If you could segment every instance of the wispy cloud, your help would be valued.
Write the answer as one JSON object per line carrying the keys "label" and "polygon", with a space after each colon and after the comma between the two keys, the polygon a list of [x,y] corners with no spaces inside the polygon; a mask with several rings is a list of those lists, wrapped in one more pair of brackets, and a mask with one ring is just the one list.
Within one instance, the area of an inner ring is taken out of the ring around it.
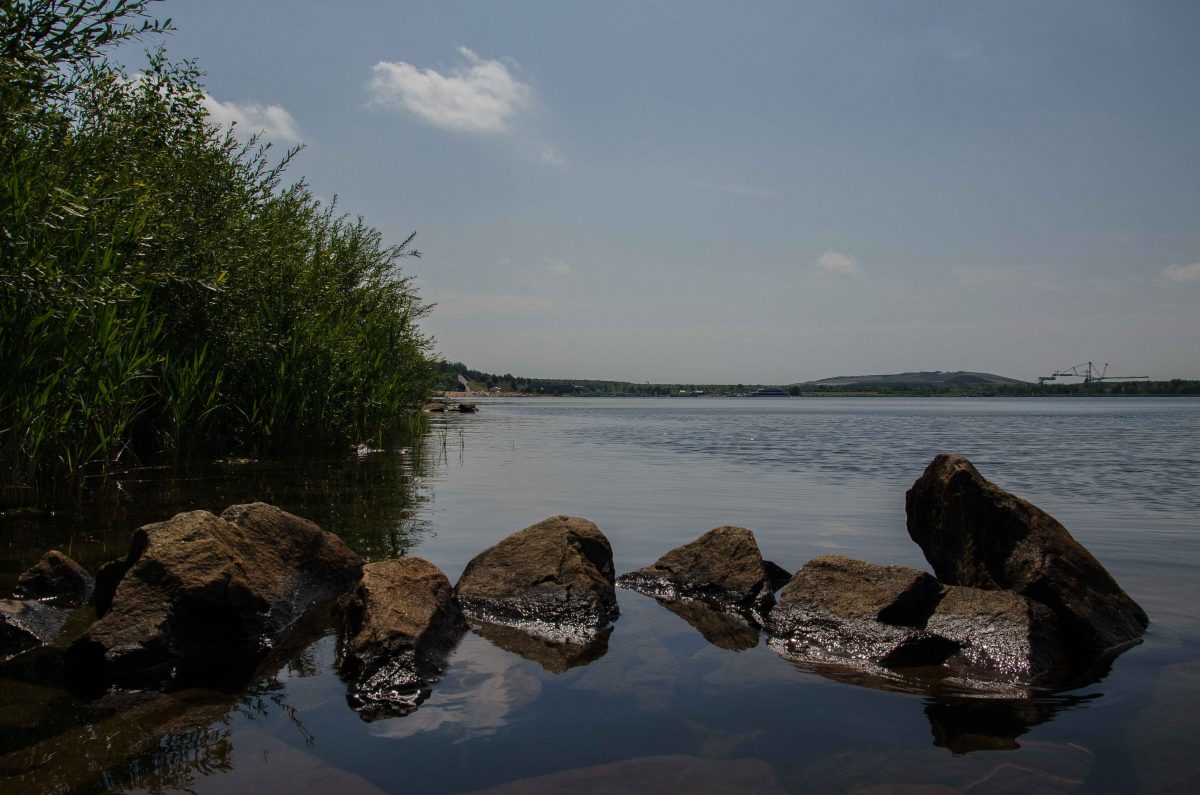
{"label": "wispy cloud", "polygon": [[515,79],[505,64],[498,60],[485,59],[463,46],[457,50],[463,59],[463,63],[444,74],[432,69],[420,69],[406,62],[379,62],[373,68],[373,76],[369,84],[372,103],[382,107],[407,111],[434,127],[467,133],[490,134],[505,132],[514,116],[532,100],[533,88]]}
{"label": "wispy cloud", "polygon": [[202,100],[211,122],[223,128],[233,125],[236,132],[246,135],[261,134],[264,138],[281,143],[297,143],[302,139],[297,122],[285,108],[273,104],[221,102],[207,93]]}
{"label": "wispy cloud", "polygon": [[548,274],[563,276],[572,274],[572,268],[570,264],[561,260],[548,260],[545,269]]}
{"label": "wispy cloud", "polygon": [[541,162],[556,168],[563,168],[566,164],[566,159],[557,149],[548,145],[542,149],[540,156]]}
{"label": "wispy cloud", "polygon": [[852,275],[860,273],[860,268],[855,260],[848,256],[832,250],[828,250],[816,260],[816,265],[825,270],[832,272]]}
{"label": "wispy cloud", "polygon": [[1163,275],[1168,279],[1177,283],[1200,284],[1200,262],[1182,266],[1176,265],[1170,266],[1163,270]]}

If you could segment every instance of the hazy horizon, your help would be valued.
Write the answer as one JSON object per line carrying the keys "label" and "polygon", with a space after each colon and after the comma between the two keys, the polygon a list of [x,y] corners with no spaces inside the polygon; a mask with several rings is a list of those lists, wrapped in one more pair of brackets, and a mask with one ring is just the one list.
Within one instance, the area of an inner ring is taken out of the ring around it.
{"label": "hazy horizon", "polygon": [[[174,18],[177,31],[164,40],[172,58],[196,58],[206,77],[213,119],[261,131],[278,146],[306,145],[288,173],[398,242],[414,230],[424,258],[405,262],[424,298],[439,305],[424,323],[440,355],[479,370],[528,376],[689,383],[789,383],[845,375],[930,370],[987,372],[1027,380],[1092,359],[1119,374],[1200,379],[1200,50],[1200,6],[1188,3],[824,4],[380,4],[269,0],[166,1],[150,10]],[[136,69],[135,48],[118,55]]]}

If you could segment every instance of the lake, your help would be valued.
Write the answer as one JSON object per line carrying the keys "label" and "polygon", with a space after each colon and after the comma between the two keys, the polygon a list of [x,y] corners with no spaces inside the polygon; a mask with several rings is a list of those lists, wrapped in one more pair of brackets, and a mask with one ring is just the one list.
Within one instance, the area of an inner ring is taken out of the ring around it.
{"label": "lake", "polygon": [[26,655],[0,666],[0,791],[381,792],[820,792],[1183,791],[1200,787],[1200,763],[1194,751],[1200,711],[1200,398],[934,399],[481,399],[479,414],[435,416],[423,445],[331,460],[231,461],[130,472],[114,510],[105,516],[7,517],[1,525],[0,590],[50,547],[59,547],[90,568],[125,553],[131,529],[181,511],[262,499],[318,522],[372,561],[407,552],[427,558],[455,580],[471,557],[508,534],[557,513],[594,520],[612,542],[617,573],[633,570],[720,524],[753,529],[764,556],[793,571],[817,554],[840,553],[879,563],[930,568],[905,531],[904,492],[940,450],[967,455],[985,477],[1052,513],[1100,560],[1152,619],[1144,642],[1117,658],[1106,677],[1073,690],[1030,699],[932,697],[787,663],[761,642],[740,652],[718,647],[649,597],[618,589],[621,616],[604,644],[585,659],[541,662],[510,653],[477,634],[466,634],[427,700],[409,716],[366,723],[346,705],[346,686],[335,672],[336,635],[323,615],[246,691],[231,697],[205,691],[84,706],[54,686],[54,653]]}

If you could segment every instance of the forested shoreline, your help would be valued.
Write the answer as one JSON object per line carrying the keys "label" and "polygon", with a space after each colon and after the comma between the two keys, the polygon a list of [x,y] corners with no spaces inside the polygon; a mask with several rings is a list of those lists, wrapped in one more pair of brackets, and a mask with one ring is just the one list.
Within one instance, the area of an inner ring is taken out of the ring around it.
{"label": "forested shoreline", "polygon": [[216,127],[208,118],[200,66],[153,49],[144,68],[135,72],[104,57],[120,41],[155,38],[171,25],[150,15],[151,0],[5,1],[0,30],[0,370],[0,462],[4,504],[28,504],[77,495],[84,482],[146,460],[183,459],[195,454],[259,454],[381,439],[407,430],[434,381],[429,340],[417,323],[429,310],[399,265],[417,255],[410,238],[392,245],[361,218],[350,218],[318,200],[302,180],[287,184],[284,172],[298,150],[278,154],[265,142]]}

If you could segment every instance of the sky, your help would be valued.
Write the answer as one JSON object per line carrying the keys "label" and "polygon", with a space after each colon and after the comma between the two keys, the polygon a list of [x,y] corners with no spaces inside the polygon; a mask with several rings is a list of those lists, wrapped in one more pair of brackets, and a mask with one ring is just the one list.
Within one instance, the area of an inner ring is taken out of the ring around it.
{"label": "sky", "polygon": [[[486,371],[527,376],[691,383],[788,383],[840,375],[925,370],[975,370],[1029,380],[1090,360],[1116,374],[1200,379],[1200,4],[1192,2],[543,2],[408,3],[391,0],[165,0],[153,12],[173,18],[176,30],[163,40],[171,57],[195,59],[204,72],[212,120],[265,134],[279,149],[304,144],[287,174],[398,242],[413,232],[423,257],[403,263],[425,300],[438,305],[424,323],[439,356]],[[116,55],[132,69],[150,40]]]}

